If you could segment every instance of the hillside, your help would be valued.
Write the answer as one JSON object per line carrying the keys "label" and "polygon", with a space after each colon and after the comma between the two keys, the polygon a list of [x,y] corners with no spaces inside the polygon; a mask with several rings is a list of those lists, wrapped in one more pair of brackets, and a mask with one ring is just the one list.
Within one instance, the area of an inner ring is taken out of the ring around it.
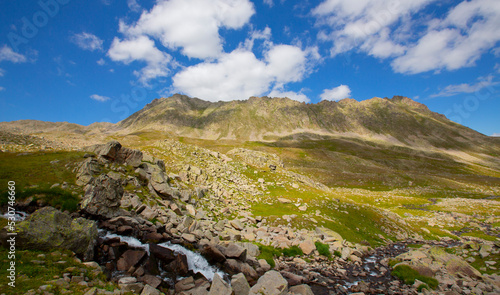
{"label": "hillside", "polygon": [[156,99],[144,108],[116,125],[130,132],[149,129],[172,132],[178,135],[206,139],[224,139],[270,141],[295,134],[338,135],[351,135],[385,140],[393,143],[412,146],[435,147],[481,150],[491,142],[489,138],[475,131],[448,120],[445,116],[432,112],[424,105],[405,97],[396,96],[391,99],[374,98],[359,102],[352,99],[345,99],[339,102],[325,101],[315,104],[305,104],[286,98],[253,97],[245,101],[237,101],[213,103],[177,94],[168,98]]}

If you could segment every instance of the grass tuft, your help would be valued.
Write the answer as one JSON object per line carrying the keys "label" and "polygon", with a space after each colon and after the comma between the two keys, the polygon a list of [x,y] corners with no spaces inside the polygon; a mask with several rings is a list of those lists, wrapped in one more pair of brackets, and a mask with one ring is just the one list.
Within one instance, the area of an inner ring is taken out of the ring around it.
{"label": "grass tuft", "polygon": [[396,277],[402,280],[405,284],[412,285],[414,284],[416,279],[417,279],[427,284],[430,288],[435,289],[436,289],[438,285],[438,281],[434,278],[420,275],[417,271],[410,267],[406,265],[397,265],[394,269],[391,274]]}
{"label": "grass tuft", "polygon": [[322,243],[318,241],[316,242],[315,243],[316,249],[318,250],[319,254],[325,256],[329,258],[331,258],[331,254],[329,249],[329,245]]}

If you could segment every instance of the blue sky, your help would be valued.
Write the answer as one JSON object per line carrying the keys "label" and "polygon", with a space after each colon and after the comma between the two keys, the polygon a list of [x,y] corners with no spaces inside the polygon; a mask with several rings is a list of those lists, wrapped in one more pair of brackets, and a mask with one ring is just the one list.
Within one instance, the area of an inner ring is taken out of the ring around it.
{"label": "blue sky", "polygon": [[270,0],[187,0],[129,1],[107,0],[43,0],[39,1],[0,1],[0,121],[27,119],[71,122],[86,125],[98,121],[118,122],[156,98],[181,93],[211,101],[245,99],[251,96],[284,96],[301,101],[316,103],[324,99],[337,100],[349,97],[359,101],[375,97],[408,96],[455,121],[487,135],[500,135],[500,0],[449,1],[445,0],[334,0],[312,1]]}

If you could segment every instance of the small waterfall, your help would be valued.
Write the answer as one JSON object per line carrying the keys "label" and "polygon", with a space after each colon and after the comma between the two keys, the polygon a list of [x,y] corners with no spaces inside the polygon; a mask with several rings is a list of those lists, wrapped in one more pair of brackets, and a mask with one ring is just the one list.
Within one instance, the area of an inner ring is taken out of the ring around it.
{"label": "small waterfall", "polygon": [[[216,267],[210,265],[206,259],[201,255],[187,249],[182,246],[177,244],[173,244],[168,242],[158,244],[158,245],[169,249],[177,253],[183,254],[187,257],[188,265],[189,270],[191,270],[195,273],[201,273],[206,278],[211,282],[216,272],[220,277],[226,277],[227,275]],[[125,242],[131,247],[139,248],[143,249],[149,253],[149,245],[143,243],[137,239],[133,237],[125,236],[114,234],[102,229],[98,229],[100,234],[104,240],[108,240],[112,238],[119,238],[121,242]]]}

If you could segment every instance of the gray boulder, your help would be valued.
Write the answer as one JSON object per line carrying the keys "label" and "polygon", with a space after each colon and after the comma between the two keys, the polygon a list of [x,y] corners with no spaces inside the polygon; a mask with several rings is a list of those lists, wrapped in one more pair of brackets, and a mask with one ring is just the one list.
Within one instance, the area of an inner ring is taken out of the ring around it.
{"label": "gray boulder", "polygon": [[249,295],[286,295],[288,291],[288,285],[287,281],[283,278],[279,272],[273,270],[266,272],[263,276],[259,278],[257,282],[250,290]]}
{"label": "gray boulder", "polygon": [[231,281],[231,285],[234,293],[234,295],[248,295],[250,290],[250,286],[243,273],[240,273],[233,276]]}
{"label": "gray boulder", "polygon": [[294,295],[314,295],[314,294],[309,286],[305,284],[301,284],[303,285],[299,285],[291,287],[288,294],[289,295],[293,294]]}
{"label": "gray boulder", "polygon": [[120,182],[111,178],[107,175],[101,175],[90,183],[81,202],[81,208],[83,212],[93,215],[98,215],[107,218],[112,218],[121,215],[120,213],[125,210],[120,210],[121,199],[124,192],[123,188]]}
{"label": "gray boulder", "polygon": [[68,249],[74,252],[85,260],[91,260],[93,257],[93,252],[94,246],[98,233],[95,222],[82,218],[72,219],[69,215],[58,210],[52,207],[45,207],[36,211],[25,220],[17,225],[18,231],[18,243],[15,244],[25,249],[48,250],[56,248]]}
{"label": "gray boulder", "polygon": [[211,287],[210,288],[209,295],[230,295],[232,294],[232,290],[230,286],[216,273],[213,278]]}

